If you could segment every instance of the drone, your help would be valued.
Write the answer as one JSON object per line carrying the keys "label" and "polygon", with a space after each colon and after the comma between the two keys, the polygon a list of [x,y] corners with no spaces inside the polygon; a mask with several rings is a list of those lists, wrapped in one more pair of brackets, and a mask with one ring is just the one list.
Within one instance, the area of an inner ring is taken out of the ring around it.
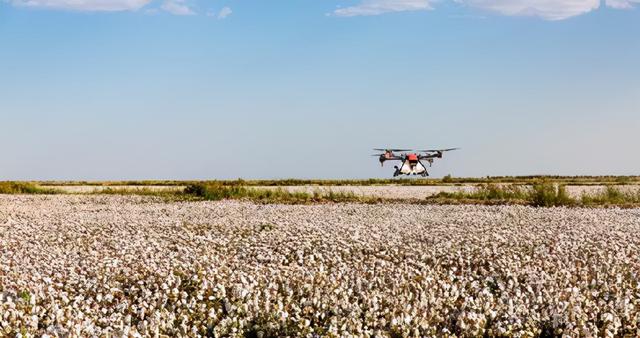
{"label": "drone", "polygon": [[[384,166],[384,162],[397,160],[402,162],[400,167],[394,165],[395,171],[392,177],[396,177],[400,175],[419,175],[423,177],[429,176],[426,166],[421,162],[424,160],[428,162],[430,168],[434,161],[434,159],[443,157],[443,153],[446,152],[461,149],[459,148],[450,148],[446,149],[431,149],[423,150],[401,149],[373,149],[384,153],[372,155],[378,157],[381,166]],[[396,155],[395,153],[401,153],[400,155]]]}

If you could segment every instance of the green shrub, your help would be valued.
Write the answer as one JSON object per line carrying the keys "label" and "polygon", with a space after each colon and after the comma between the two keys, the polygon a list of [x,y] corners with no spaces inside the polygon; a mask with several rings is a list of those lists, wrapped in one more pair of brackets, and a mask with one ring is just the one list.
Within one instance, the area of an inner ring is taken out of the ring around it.
{"label": "green shrub", "polygon": [[620,176],[615,178],[615,183],[621,185],[626,185],[632,183],[632,177],[626,176]]}
{"label": "green shrub", "polygon": [[640,202],[640,191],[630,192],[624,192],[613,186],[607,186],[604,190],[594,194],[586,194],[582,196],[581,201],[583,205],[601,205],[608,206],[606,205],[629,206],[637,206]]}
{"label": "green shrub", "polygon": [[501,201],[526,200],[528,196],[528,193],[526,189],[519,186],[510,185],[504,186],[493,184],[483,184],[478,186],[472,191],[468,192],[464,191],[452,192],[441,192],[427,199],[443,199],[466,200],[491,201]]}
{"label": "green shrub", "polygon": [[546,183],[537,184],[533,185],[530,200],[533,206],[543,207],[562,206],[566,206],[575,204],[575,202],[568,194],[564,185],[556,185],[552,183],[544,182]]}
{"label": "green shrub", "polygon": [[29,303],[31,300],[31,295],[28,291],[24,290],[19,293],[19,297],[26,303]]}
{"label": "green shrub", "polygon": [[562,206],[574,205],[577,202],[568,195],[564,186],[551,183],[540,183],[529,186],[487,184],[478,186],[473,191],[469,192],[462,191],[452,193],[442,192],[426,199],[434,201],[474,201],[488,203],[496,203],[501,204],[505,203],[524,204],[541,207]]}
{"label": "green shrub", "polygon": [[184,190],[185,195],[186,194],[193,195],[199,197],[205,197],[206,191],[206,186],[203,184],[189,184]]}
{"label": "green shrub", "polygon": [[58,193],[58,191],[51,189],[45,189],[38,186],[32,183],[22,182],[0,182],[0,194],[51,194]]}
{"label": "green shrub", "polygon": [[238,185],[227,185],[216,182],[217,183],[196,183],[188,185],[184,190],[184,194],[206,200],[243,199],[264,203],[276,203],[299,204],[314,202],[371,202],[377,199],[367,197],[359,196],[351,192],[344,193],[340,192],[316,190],[312,193],[301,191],[291,191],[281,188],[268,188],[250,187]]}

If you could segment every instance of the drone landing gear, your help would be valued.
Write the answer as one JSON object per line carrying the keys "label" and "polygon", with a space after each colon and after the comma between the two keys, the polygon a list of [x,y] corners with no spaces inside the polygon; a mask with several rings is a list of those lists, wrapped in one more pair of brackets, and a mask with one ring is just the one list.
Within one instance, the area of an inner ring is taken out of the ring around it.
{"label": "drone landing gear", "polygon": [[393,173],[393,177],[396,177],[400,175],[400,168],[399,170],[398,166],[394,166],[395,170],[394,175]]}

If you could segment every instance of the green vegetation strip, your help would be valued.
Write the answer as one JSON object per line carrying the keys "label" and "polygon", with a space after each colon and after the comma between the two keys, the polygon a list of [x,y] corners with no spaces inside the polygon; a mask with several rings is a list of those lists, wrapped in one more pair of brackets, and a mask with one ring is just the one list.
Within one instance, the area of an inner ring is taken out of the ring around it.
{"label": "green vegetation strip", "polygon": [[381,198],[359,195],[352,192],[317,191],[311,192],[304,192],[298,191],[294,192],[281,188],[262,189],[238,185],[229,186],[220,184],[192,184],[186,187],[183,194],[189,196],[193,196],[208,200],[238,199],[242,199],[265,203],[304,204],[310,203],[337,202],[375,203],[385,201]]}
{"label": "green vegetation strip", "polygon": [[528,185],[549,182],[567,185],[617,185],[640,184],[640,176],[547,176],[543,175],[523,176],[491,176],[476,178],[453,177],[448,175],[441,179],[421,178],[373,179],[333,180],[328,179],[318,180],[291,179],[269,180],[245,180],[241,179],[231,180],[191,181],[160,180],[124,181],[47,181],[33,182],[40,185],[53,186],[101,186],[108,187],[131,186],[185,186],[193,184],[217,184],[227,186],[322,186],[365,186],[388,185],[415,186],[457,185],[468,184],[495,184],[502,183]]}
{"label": "green vegetation strip", "polygon": [[[116,186],[111,186],[84,194],[136,195],[161,197],[168,201],[205,200],[247,200],[259,203],[289,204],[334,203],[400,203],[423,204],[451,204],[526,205],[538,207],[551,207],[555,206],[572,207],[640,207],[640,190],[626,192],[613,185],[606,185],[599,191],[576,198],[569,195],[564,184],[553,182],[534,183],[526,185],[506,184],[479,184],[472,191],[442,192],[424,199],[391,199],[357,194],[353,192],[338,192],[330,190],[300,191],[293,191],[277,186],[262,188],[244,184],[239,180],[232,184],[216,181],[218,182],[204,182],[188,184],[183,190],[160,190],[142,187],[134,189]],[[0,194],[57,194],[65,192],[52,188],[44,188],[36,184],[27,182],[0,182]]]}
{"label": "green vegetation strip", "polygon": [[426,199],[426,203],[447,204],[518,204],[539,207],[598,207],[603,206],[632,207],[640,207],[640,191],[624,192],[613,186],[605,186],[602,191],[589,194],[584,194],[579,198],[573,198],[567,192],[565,186],[547,182],[528,186],[502,185],[488,184],[476,187],[472,192],[441,192]]}
{"label": "green vegetation strip", "polygon": [[56,189],[43,188],[38,185],[32,183],[24,182],[0,182],[0,194],[51,194],[60,193]]}

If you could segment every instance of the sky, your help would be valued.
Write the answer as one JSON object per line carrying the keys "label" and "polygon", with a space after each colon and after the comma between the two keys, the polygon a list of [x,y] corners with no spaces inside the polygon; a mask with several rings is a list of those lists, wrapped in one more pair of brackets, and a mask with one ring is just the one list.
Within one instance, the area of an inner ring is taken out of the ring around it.
{"label": "sky", "polygon": [[69,180],[343,178],[391,177],[393,164],[381,168],[371,148],[390,147],[427,148],[462,147],[434,164],[431,173],[433,177],[548,174],[569,175],[640,175],[640,0],[285,0],[275,1],[235,0],[0,0],[0,176],[0,180]]}

